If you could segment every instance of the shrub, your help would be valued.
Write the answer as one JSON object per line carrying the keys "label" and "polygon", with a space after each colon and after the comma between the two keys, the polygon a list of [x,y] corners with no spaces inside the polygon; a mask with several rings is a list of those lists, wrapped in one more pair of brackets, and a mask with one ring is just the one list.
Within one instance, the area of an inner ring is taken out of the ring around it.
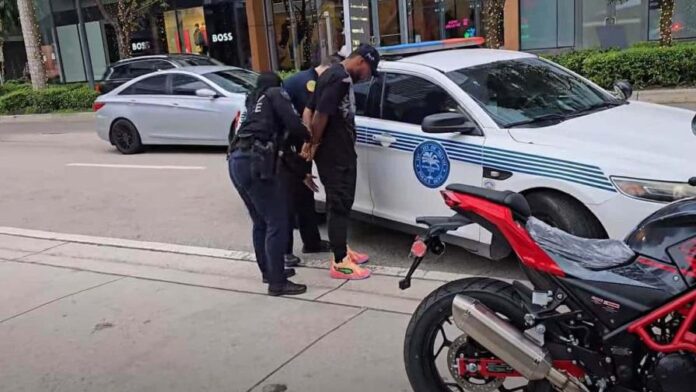
{"label": "shrub", "polygon": [[32,87],[30,85],[23,82],[17,81],[11,81],[13,80],[4,83],[4,84],[0,85],[0,96],[2,96],[21,89],[28,89]]}
{"label": "shrub", "polygon": [[288,71],[278,71],[278,75],[284,80],[290,77],[299,72],[298,70],[290,70]]}
{"label": "shrub", "polygon": [[610,88],[615,81],[623,79],[630,81],[636,89],[655,87],[667,87],[696,85],[696,44],[690,43],[681,43],[671,47],[660,47],[649,45],[644,45],[623,50],[582,50],[549,57],[549,59],[558,63],[590,79],[596,83],[606,88]]}
{"label": "shrub", "polygon": [[18,89],[10,93],[0,96],[0,114],[15,114],[46,113],[62,111],[84,111],[90,109],[98,94],[84,85],[68,85],[64,86],[49,87],[43,90],[34,91],[29,88]]}

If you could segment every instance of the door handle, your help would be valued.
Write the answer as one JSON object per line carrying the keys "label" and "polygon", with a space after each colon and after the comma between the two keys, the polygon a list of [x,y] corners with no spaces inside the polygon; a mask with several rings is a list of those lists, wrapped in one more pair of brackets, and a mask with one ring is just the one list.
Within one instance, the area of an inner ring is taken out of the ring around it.
{"label": "door handle", "polygon": [[373,136],[373,140],[380,142],[380,144],[384,147],[388,147],[392,144],[397,142],[397,138],[392,136],[387,133],[386,133],[379,135],[375,135]]}

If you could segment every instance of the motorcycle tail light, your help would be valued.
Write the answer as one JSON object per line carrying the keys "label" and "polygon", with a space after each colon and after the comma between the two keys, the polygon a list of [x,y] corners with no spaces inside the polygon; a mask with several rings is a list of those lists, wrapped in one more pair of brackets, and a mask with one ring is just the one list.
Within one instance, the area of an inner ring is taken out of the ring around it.
{"label": "motorcycle tail light", "polygon": [[411,254],[416,257],[424,257],[427,252],[427,246],[423,240],[419,237],[416,237],[416,239],[411,248]]}
{"label": "motorcycle tail light", "polygon": [[456,198],[454,193],[450,191],[441,191],[441,194],[447,206],[451,208],[456,207],[459,203],[457,199]]}

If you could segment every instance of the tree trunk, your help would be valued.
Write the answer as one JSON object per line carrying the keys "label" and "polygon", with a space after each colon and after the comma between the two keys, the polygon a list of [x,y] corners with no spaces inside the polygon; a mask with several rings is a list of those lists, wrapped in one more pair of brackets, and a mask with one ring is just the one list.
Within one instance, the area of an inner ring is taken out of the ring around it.
{"label": "tree trunk", "polygon": [[501,47],[503,39],[502,25],[505,0],[489,0],[484,2],[483,16],[484,20],[485,35],[487,47],[497,49]]}
{"label": "tree trunk", "polygon": [[671,46],[672,42],[672,22],[674,10],[674,0],[661,0],[660,25],[660,46]]}
{"label": "tree trunk", "polygon": [[3,19],[1,15],[0,18],[0,85],[4,84],[4,79],[5,81],[4,75],[5,71],[4,56],[4,37],[3,39],[4,33]]}
{"label": "tree trunk", "polygon": [[29,71],[33,88],[36,90],[42,89],[46,87],[46,78],[44,66],[40,49],[40,39],[32,0],[17,0],[18,8],[23,36],[28,62]]}

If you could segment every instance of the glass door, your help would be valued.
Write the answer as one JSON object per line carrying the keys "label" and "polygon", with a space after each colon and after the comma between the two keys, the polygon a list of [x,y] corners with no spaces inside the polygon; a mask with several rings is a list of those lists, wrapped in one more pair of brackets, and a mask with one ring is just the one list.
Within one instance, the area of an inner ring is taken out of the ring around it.
{"label": "glass door", "polygon": [[408,37],[406,23],[405,10],[406,0],[371,0],[370,7],[372,23],[371,33],[371,43],[376,46],[390,46],[408,42]]}

